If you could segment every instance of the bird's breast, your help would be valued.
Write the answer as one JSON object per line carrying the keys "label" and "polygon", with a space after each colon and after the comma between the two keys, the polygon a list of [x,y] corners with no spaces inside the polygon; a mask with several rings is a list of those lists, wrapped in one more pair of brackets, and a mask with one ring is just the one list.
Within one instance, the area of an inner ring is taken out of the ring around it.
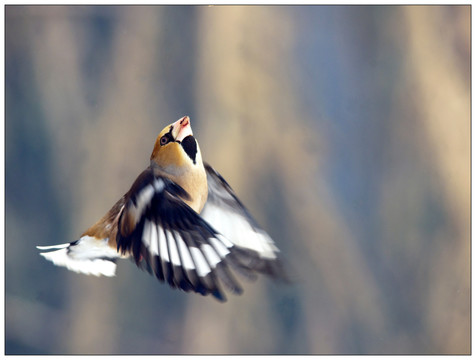
{"label": "bird's breast", "polygon": [[160,175],[164,175],[184,189],[188,194],[190,198],[188,199],[183,199],[183,201],[199,214],[201,212],[207,200],[208,194],[207,176],[204,167],[197,165],[192,168],[177,174],[163,173]]}
{"label": "bird's breast", "polygon": [[198,213],[201,212],[207,200],[208,194],[208,189],[206,173],[203,168],[203,171],[194,171],[187,175],[177,180],[178,185],[180,185],[190,196],[192,200],[184,200],[190,207]]}

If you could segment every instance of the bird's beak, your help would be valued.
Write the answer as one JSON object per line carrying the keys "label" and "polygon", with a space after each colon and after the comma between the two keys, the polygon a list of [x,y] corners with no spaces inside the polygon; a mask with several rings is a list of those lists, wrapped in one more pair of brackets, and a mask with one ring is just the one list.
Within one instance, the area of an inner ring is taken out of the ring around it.
{"label": "bird's beak", "polygon": [[172,124],[173,128],[172,131],[172,135],[175,140],[180,142],[186,137],[190,135],[193,135],[192,130],[190,124],[190,120],[189,116],[185,116],[183,117]]}

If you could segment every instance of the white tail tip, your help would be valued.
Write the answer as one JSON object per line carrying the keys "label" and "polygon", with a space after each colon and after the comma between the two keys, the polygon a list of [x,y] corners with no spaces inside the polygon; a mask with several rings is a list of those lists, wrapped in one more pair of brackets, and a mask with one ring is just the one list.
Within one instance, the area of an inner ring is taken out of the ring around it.
{"label": "white tail tip", "polygon": [[59,266],[63,266],[72,271],[89,275],[101,276],[100,275],[111,277],[115,276],[116,264],[112,261],[104,259],[84,259],[78,260],[68,256],[66,249],[60,249],[58,250],[44,253],[40,253],[41,256]]}
{"label": "white tail tip", "polygon": [[108,246],[108,239],[97,239],[93,237],[85,236],[72,243],[61,244],[49,246],[36,246],[40,250],[47,250],[39,254],[59,267],[63,266],[72,271],[85,274],[98,276],[102,275],[110,277],[115,276],[116,266],[115,260],[120,256],[115,250]]}
{"label": "white tail tip", "polygon": [[64,243],[66,244],[61,244],[49,246],[36,246],[37,249],[42,250],[53,250],[67,248],[70,244],[68,243]]}

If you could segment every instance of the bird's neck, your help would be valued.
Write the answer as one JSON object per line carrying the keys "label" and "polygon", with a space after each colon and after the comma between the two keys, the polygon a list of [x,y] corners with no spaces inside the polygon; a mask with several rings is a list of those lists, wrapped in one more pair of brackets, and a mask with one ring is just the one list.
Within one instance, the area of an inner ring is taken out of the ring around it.
{"label": "bird's neck", "polygon": [[159,167],[155,162],[151,161],[151,166],[157,176],[163,176],[168,178],[180,186],[190,195],[191,200],[183,199],[192,209],[198,213],[200,213],[207,199],[208,193],[207,177],[205,169],[201,161],[192,167],[186,167],[178,168],[180,167],[169,166],[166,168]]}

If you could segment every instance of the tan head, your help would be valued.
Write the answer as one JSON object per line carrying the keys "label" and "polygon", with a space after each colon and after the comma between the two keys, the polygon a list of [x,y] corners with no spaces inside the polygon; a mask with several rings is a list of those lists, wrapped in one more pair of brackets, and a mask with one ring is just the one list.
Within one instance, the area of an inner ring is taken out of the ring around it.
{"label": "tan head", "polygon": [[200,151],[196,140],[193,135],[190,123],[190,118],[185,116],[164,128],[159,134],[156,140],[153,151],[151,155],[151,166],[157,166],[162,170],[173,175],[177,175],[186,169],[197,166],[201,166],[202,162]]}

